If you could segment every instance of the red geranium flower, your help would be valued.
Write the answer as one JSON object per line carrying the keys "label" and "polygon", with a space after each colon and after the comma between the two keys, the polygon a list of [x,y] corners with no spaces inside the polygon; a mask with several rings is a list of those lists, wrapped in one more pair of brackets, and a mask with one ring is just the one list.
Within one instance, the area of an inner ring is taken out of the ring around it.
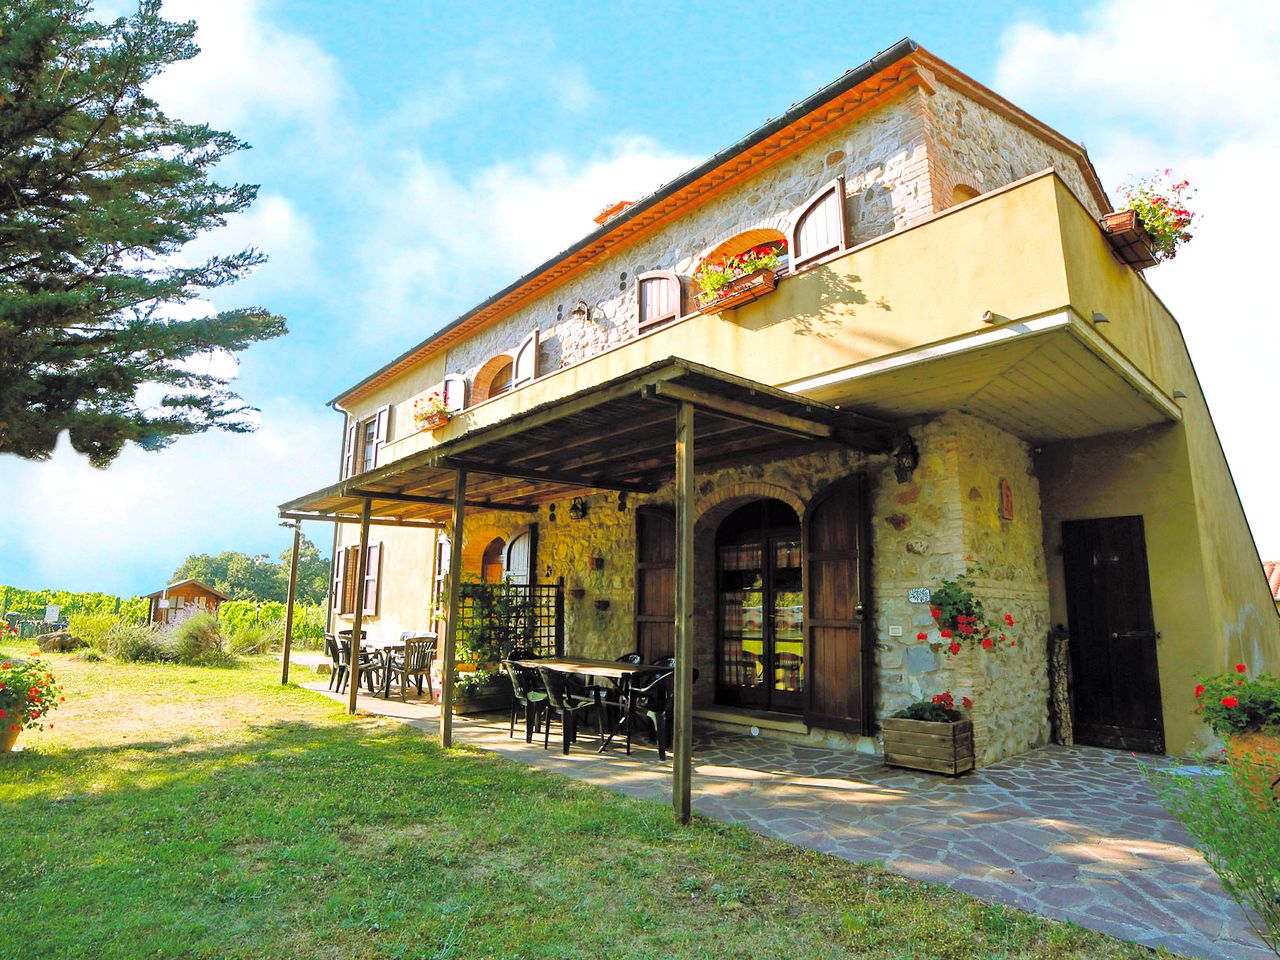
{"label": "red geranium flower", "polygon": [[1233,708],[1237,706],[1239,702],[1237,697],[1233,696],[1222,697],[1221,704],[1228,708]]}
{"label": "red geranium flower", "polygon": [[950,646],[950,653],[953,655],[960,653],[961,648],[960,644],[954,641]]}
{"label": "red geranium flower", "polygon": [[1014,620],[1011,614],[1005,614],[1004,619],[1007,626],[1012,627],[1014,624]]}
{"label": "red geranium flower", "polygon": [[952,637],[952,630],[944,628],[940,632],[941,638],[948,639]]}
{"label": "red geranium flower", "polygon": [[930,612],[931,616],[936,617],[934,618],[941,616],[941,610],[935,607],[931,607]]}
{"label": "red geranium flower", "polygon": [[924,641],[928,639],[928,634],[925,632],[919,632],[917,635],[917,640]]}
{"label": "red geranium flower", "polygon": [[989,637],[987,637],[982,640],[982,647],[985,649],[991,649],[994,644],[993,640]]}
{"label": "red geranium flower", "polygon": [[1236,671],[1242,673],[1246,672],[1247,668],[1245,664],[1240,663],[1235,666]]}
{"label": "red geranium flower", "polygon": [[962,706],[967,709],[973,707],[973,702],[969,697],[965,696],[966,697],[962,697]]}
{"label": "red geranium flower", "polygon": [[1205,690],[1205,686],[1202,684],[1197,684],[1195,688],[1194,693],[1195,698],[1200,698]]}

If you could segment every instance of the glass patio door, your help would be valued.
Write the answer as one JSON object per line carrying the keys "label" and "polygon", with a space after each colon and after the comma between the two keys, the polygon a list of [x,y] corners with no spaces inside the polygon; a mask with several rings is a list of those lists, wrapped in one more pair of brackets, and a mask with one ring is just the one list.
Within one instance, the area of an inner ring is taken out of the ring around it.
{"label": "glass patio door", "polygon": [[747,505],[752,514],[744,519],[736,513],[725,521],[717,538],[717,565],[718,651],[717,702],[759,709],[795,712],[801,711],[804,680],[803,610],[800,536],[797,522],[792,526],[793,511],[777,501]]}

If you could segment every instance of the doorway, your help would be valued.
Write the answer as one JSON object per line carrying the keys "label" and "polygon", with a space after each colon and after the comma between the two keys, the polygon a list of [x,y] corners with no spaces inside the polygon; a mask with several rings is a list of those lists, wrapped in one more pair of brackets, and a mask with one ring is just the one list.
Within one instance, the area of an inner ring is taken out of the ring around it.
{"label": "doorway", "polygon": [[717,703],[798,714],[803,709],[805,678],[801,524],[793,508],[778,499],[759,499],[737,509],[722,521],[716,533],[717,643]]}
{"label": "doorway", "polygon": [[1070,635],[1075,738],[1077,743],[1160,754],[1165,750],[1157,650],[1159,634],[1155,631],[1142,516],[1066,521],[1062,525],[1066,595]]}

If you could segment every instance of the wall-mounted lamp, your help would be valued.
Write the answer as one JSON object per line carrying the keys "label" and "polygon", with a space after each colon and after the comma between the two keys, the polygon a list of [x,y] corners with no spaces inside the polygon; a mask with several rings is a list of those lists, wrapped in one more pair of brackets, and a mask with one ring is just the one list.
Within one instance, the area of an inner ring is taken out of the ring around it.
{"label": "wall-mounted lamp", "polygon": [[582,520],[587,516],[588,510],[586,502],[583,497],[574,497],[569,508],[568,515],[571,520]]}
{"label": "wall-mounted lamp", "polygon": [[981,318],[984,323],[993,324],[997,324],[1010,322],[1010,318],[996,313],[992,311],[988,310],[983,313]]}
{"label": "wall-mounted lamp", "polygon": [[909,481],[919,462],[919,451],[912,437],[908,435],[902,442],[894,454],[894,468],[897,481],[901,484]]}
{"label": "wall-mounted lamp", "polygon": [[579,299],[570,311],[570,319],[581,324],[587,322],[591,319],[591,309],[585,300]]}
{"label": "wall-mounted lamp", "polygon": [[1111,323],[1110,319],[1103,313],[1095,311],[1091,315],[1092,321],[1096,324]]}

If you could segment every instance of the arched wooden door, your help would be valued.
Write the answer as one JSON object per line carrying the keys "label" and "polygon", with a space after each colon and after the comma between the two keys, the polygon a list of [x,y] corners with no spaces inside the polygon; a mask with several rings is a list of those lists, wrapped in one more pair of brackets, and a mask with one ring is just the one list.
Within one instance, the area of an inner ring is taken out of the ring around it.
{"label": "arched wooden door", "polygon": [[654,506],[642,506],[636,509],[636,545],[634,622],[635,626],[635,647],[647,662],[663,657],[673,656],[675,648],[675,517],[670,511]]}
{"label": "arched wooden door", "polygon": [[871,728],[873,647],[866,624],[871,613],[868,512],[865,478],[859,475],[843,479],[824,490],[810,505],[806,515],[805,536],[807,600],[805,614],[806,660],[810,667],[805,719],[810,725],[869,734]]}
{"label": "arched wooden door", "polygon": [[506,547],[504,562],[504,574],[507,581],[519,584],[533,584],[537,578],[535,569],[537,526],[531,525],[512,537]]}

